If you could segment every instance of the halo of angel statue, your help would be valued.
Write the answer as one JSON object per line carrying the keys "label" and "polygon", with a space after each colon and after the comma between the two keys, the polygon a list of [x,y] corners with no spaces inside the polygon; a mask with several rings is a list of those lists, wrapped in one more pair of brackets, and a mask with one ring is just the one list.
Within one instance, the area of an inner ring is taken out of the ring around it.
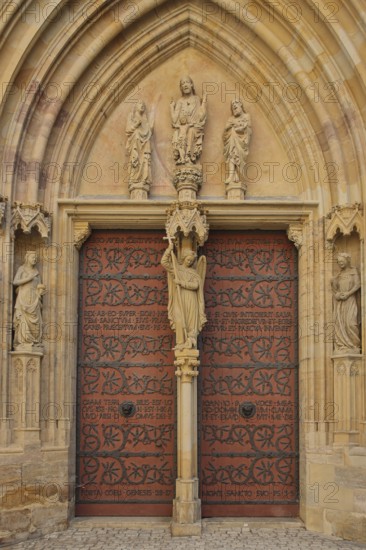
{"label": "halo of angel statue", "polygon": [[226,184],[239,183],[244,183],[244,169],[249,151],[249,145],[252,132],[251,125],[251,117],[245,110],[240,99],[234,99],[231,103],[231,108],[232,114],[227,121],[223,135],[224,147],[224,154],[226,165],[226,172],[227,176],[225,182]]}
{"label": "halo of angel statue", "polygon": [[13,284],[16,288],[16,298],[13,321],[14,335],[14,349],[30,349],[35,346],[40,346],[42,341],[42,297],[46,291],[46,287],[41,282],[39,273],[35,266],[37,262],[37,254],[33,251],[26,251],[24,263],[18,269],[14,279]]}
{"label": "halo of angel statue", "polygon": [[178,350],[187,349],[197,349],[197,341],[198,335],[207,321],[205,312],[203,286],[206,274],[206,256],[201,256],[197,261],[197,256],[195,252],[191,250],[187,250],[182,253],[182,258],[179,262],[174,252],[174,246],[171,240],[169,245],[162,258],[161,263],[168,273],[168,289],[169,293],[168,312],[168,316],[171,327],[176,332],[176,345],[174,349]]}
{"label": "halo of angel statue", "polygon": [[193,81],[190,76],[183,76],[180,81],[180,88],[182,96],[176,102],[172,99],[170,105],[172,125],[174,129],[172,141],[173,149],[173,157],[177,165],[190,164],[195,164],[201,156],[204,133],[203,129],[206,121],[207,112],[206,111],[207,97],[204,93],[202,101],[198,95],[196,95]]}
{"label": "halo of angel statue", "polygon": [[334,348],[337,353],[360,353],[361,344],[358,317],[357,292],[361,286],[359,274],[357,268],[351,266],[351,256],[347,253],[339,253],[337,259],[340,269],[339,273],[332,279],[331,284],[334,301],[334,307],[333,311],[334,317]]}
{"label": "halo of angel statue", "polygon": [[147,117],[146,106],[142,100],[137,101],[128,117],[126,128],[127,140],[126,147],[128,155],[128,171],[129,189],[133,190],[137,184],[144,184],[150,185],[152,180],[151,171],[151,146],[150,142],[153,129]]}

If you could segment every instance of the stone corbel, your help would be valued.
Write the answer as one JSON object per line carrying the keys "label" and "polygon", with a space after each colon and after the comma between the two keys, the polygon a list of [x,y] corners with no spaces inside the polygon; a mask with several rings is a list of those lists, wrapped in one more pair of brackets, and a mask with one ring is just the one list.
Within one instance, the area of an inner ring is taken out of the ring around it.
{"label": "stone corbel", "polygon": [[77,249],[80,250],[84,242],[87,240],[91,233],[91,227],[89,223],[85,221],[81,221],[77,220],[78,221],[74,221],[74,244]]}
{"label": "stone corbel", "polygon": [[359,202],[354,204],[338,205],[332,208],[332,209],[328,214],[326,218],[325,228],[326,240],[333,243],[337,233],[343,234],[344,236],[348,236],[354,231],[358,231],[361,241],[363,238],[363,227],[362,208]]}
{"label": "stone corbel", "polygon": [[2,195],[0,195],[0,226],[1,226],[5,217],[6,206],[7,202],[8,199]]}
{"label": "stone corbel", "polygon": [[290,224],[287,230],[287,233],[288,239],[294,243],[297,249],[300,249],[303,244],[303,226],[300,224]]}
{"label": "stone corbel", "polygon": [[12,209],[11,228],[11,235],[14,239],[15,231],[19,228],[26,234],[30,234],[33,228],[37,229],[43,239],[47,239],[49,236],[51,228],[51,214],[45,210],[40,203],[30,204],[26,204],[19,202],[15,202]]}
{"label": "stone corbel", "polygon": [[182,233],[186,238],[195,233],[198,246],[203,246],[208,237],[209,228],[206,217],[207,212],[200,203],[196,201],[176,202],[167,210],[168,218],[167,216],[166,229],[167,235],[173,239],[178,233]]}

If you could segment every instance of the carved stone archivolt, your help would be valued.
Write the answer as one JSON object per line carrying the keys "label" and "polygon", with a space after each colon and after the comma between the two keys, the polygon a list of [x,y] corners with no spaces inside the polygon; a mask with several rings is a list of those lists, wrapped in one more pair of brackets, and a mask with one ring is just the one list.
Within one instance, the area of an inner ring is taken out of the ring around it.
{"label": "carved stone archivolt", "polygon": [[11,228],[11,234],[13,238],[16,230],[19,228],[26,234],[30,234],[33,228],[36,228],[42,237],[46,240],[49,236],[51,228],[51,214],[46,211],[40,203],[32,204],[26,204],[19,202],[15,202],[12,209]]}
{"label": "carved stone archivolt", "polygon": [[338,233],[342,234],[346,236],[350,235],[353,231],[357,231],[361,239],[363,239],[363,227],[362,208],[359,202],[354,204],[338,205],[332,208],[332,209],[327,216],[325,228],[326,230],[326,239],[329,241],[333,241]]}

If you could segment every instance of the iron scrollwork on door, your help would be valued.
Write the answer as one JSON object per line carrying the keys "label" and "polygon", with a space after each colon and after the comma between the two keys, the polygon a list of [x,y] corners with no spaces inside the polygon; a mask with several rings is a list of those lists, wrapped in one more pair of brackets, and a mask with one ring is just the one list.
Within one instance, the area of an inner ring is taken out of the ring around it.
{"label": "iron scrollwork on door", "polygon": [[161,231],[94,231],[81,250],[80,263],[80,312],[78,366],[78,394],[80,403],[78,425],[78,475],[77,510],[80,515],[93,513],[95,509],[87,506],[98,506],[98,513],[103,512],[104,505],[122,515],[130,512],[132,505],[139,514],[141,505],[151,506],[150,513],[155,512],[157,505],[163,515],[169,515],[174,494],[175,465],[174,446],[175,439],[174,370],[166,367],[173,364],[173,336],[166,313],[168,298],[166,276],[160,263],[165,246]]}
{"label": "iron scrollwork on door", "polygon": [[266,506],[297,506],[298,496],[297,360],[297,276],[296,249],[283,232],[251,232],[223,231],[211,234],[204,251],[207,258],[205,299],[208,322],[202,336],[201,369],[201,480],[201,496],[204,513],[212,515],[224,505],[235,505],[235,513],[242,507],[242,515],[254,513],[253,509],[260,504],[264,513],[272,513]]}

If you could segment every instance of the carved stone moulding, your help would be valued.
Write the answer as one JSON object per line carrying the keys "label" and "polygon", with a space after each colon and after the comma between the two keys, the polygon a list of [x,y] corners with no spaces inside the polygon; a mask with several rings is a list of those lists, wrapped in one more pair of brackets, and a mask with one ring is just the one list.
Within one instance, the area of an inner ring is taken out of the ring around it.
{"label": "carved stone moulding", "polygon": [[195,166],[189,166],[185,166],[177,169],[174,174],[173,183],[178,193],[178,199],[181,201],[193,201],[197,199],[197,194],[201,188],[202,184],[202,167],[197,165]]}
{"label": "carved stone moulding", "polygon": [[360,239],[363,239],[363,225],[362,208],[360,203],[353,203],[355,204],[338,205],[333,207],[326,217],[326,223],[325,225],[326,239],[333,242],[338,232],[346,236],[350,235],[353,231],[357,231],[360,235]]}
{"label": "carved stone moulding", "polygon": [[43,239],[47,239],[49,236],[51,228],[51,214],[44,209],[41,203],[30,204],[26,204],[19,202],[15,202],[12,208],[11,229],[11,234],[14,239],[16,229],[20,228],[25,234],[30,234],[33,228],[37,229]]}
{"label": "carved stone moulding", "polygon": [[77,249],[80,250],[84,242],[87,240],[90,235],[92,230],[90,225],[88,222],[84,221],[75,220],[74,223],[74,244]]}
{"label": "carved stone moulding", "polygon": [[167,211],[167,217],[166,228],[167,236],[173,239],[180,233],[189,238],[193,233],[195,235],[199,246],[203,246],[208,237],[209,228],[206,216],[207,212],[201,204],[196,201],[188,201],[184,202],[174,202]]}

